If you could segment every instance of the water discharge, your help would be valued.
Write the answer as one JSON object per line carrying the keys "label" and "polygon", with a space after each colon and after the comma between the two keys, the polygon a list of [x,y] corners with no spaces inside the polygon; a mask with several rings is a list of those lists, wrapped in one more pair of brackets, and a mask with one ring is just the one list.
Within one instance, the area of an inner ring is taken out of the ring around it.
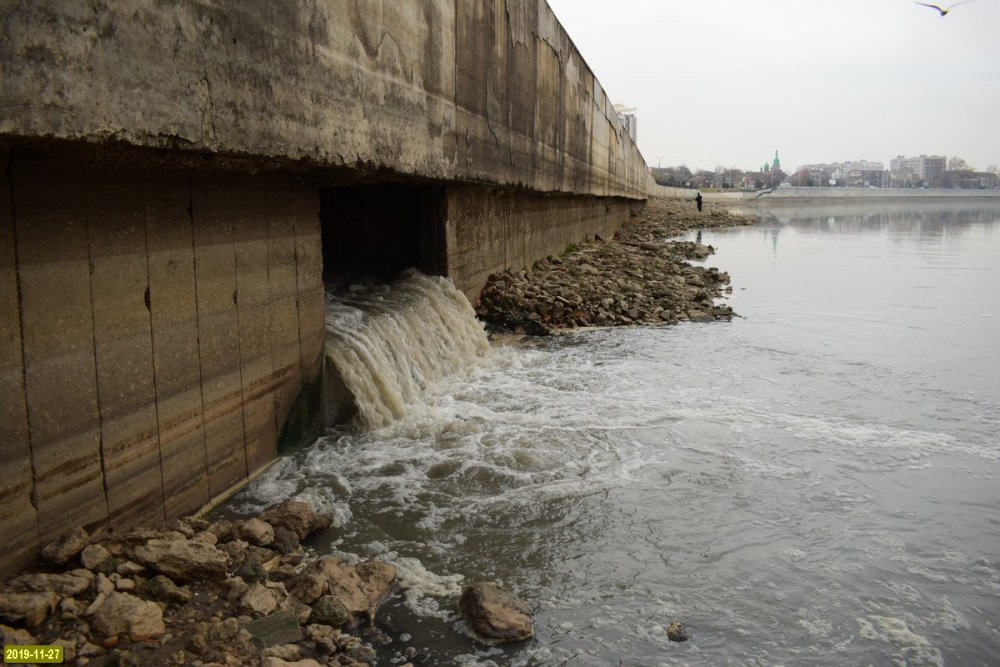
{"label": "water discharge", "polygon": [[[364,290],[330,304],[331,359],[359,398],[360,417],[368,427],[333,427],[313,445],[283,460],[235,499],[228,510],[245,514],[290,497],[306,498],[336,516],[336,528],[312,548],[350,558],[383,557],[399,566],[401,586],[378,620],[398,642],[383,648],[380,665],[406,662],[399,648],[409,644],[427,652],[427,665],[990,665],[1000,653],[1000,440],[1000,300],[1000,206],[964,211],[891,209],[777,211],[752,228],[703,233],[719,252],[711,261],[734,275],[732,305],[744,317],[733,322],[591,331],[526,342],[487,341],[463,297],[441,279],[410,275],[394,287]],[[536,638],[522,645],[485,648],[466,637],[453,609],[463,582],[496,579],[536,605]],[[683,620],[693,637],[683,645],[668,641],[665,630],[671,620]]]}

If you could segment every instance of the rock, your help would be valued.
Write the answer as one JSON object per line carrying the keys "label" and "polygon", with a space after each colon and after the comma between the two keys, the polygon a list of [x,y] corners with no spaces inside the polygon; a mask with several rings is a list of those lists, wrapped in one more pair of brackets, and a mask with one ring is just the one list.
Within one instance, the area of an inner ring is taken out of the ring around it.
{"label": "rock", "polygon": [[251,634],[251,642],[256,646],[261,649],[280,644],[298,643],[303,637],[302,631],[294,611],[289,609],[279,611],[258,619],[252,620],[243,626]]}
{"label": "rock", "polygon": [[311,505],[300,501],[288,500],[275,507],[268,509],[258,517],[276,528],[280,526],[288,529],[295,533],[300,541],[316,532],[327,528],[332,524],[332,516],[317,513]]}
{"label": "rock", "polygon": [[226,555],[214,546],[200,541],[151,539],[144,545],[135,548],[135,558],[142,563],[175,580],[188,581],[195,581],[207,579],[221,579],[226,576]]}
{"label": "rock", "polygon": [[107,549],[99,544],[88,544],[82,551],[80,555],[81,562],[84,568],[93,571],[99,565],[111,557]]}
{"label": "rock", "polygon": [[239,575],[225,579],[220,586],[222,598],[228,600],[236,600],[245,595],[249,588],[245,581]]}
{"label": "rock", "polygon": [[19,645],[34,645],[37,641],[27,630],[15,628],[0,624],[0,643],[5,646],[14,644]]}
{"label": "rock", "polygon": [[530,608],[522,601],[501,587],[491,583],[475,583],[465,588],[459,602],[460,611],[470,628],[478,635],[486,639],[502,641],[519,641],[533,637],[533,626]]}
{"label": "rock", "polygon": [[127,593],[115,592],[108,596],[103,605],[94,614],[90,621],[91,633],[99,638],[126,637],[130,641],[141,641],[158,638],[164,634],[166,630],[161,609],[156,603],[143,600]]}
{"label": "rock", "polygon": [[278,601],[274,593],[266,587],[259,583],[254,583],[240,599],[240,609],[252,615],[261,616],[267,615],[276,609]]}
{"label": "rock", "polygon": [[150,579],[146,580],[139,588],[143,595],[153,600],[177,603],[186,603],[191,601],[192,595],[190,591],[185,587],[178,587],[174,582],[164,575],[157,575]]}
{"label": "rock", "polygon": [[269,656],[271,657],[265,657],[261,662],[261,667],[323,667],[322,664],[313,659],[305,659],[293,662],[289,662],[277,657]]}
{"label": "rock", "polygon": [[274,538],[274,528],[268,523],[258,518],[252,518],[245,521],[234,524],[233,528],[233,532],[238,538],[258,546],[267,546],[271,544]]}
{"label": "rock", "polygon": [[297,534],[291,530],[283,526],[279,526],[274,529],[274,537],[271,546],[283,554],[289,554],[294,552],[300,548],[300,542]]}
{"label": "rock", "polygon": [[0,593],[0,621],[7,623],[35,628],[41,625],[55,608],[58,602],[58,597],[54,592],[48,591],[41,592],[6,592]]}
{"label": "rock", "polygon": [[295,644],[285,644],[281,645],[277,645],[264,649],[261,653],[263,657],[274,657],[279,658],[285,661],[297,661],[301,659],[301,649]]}
{"label": "rock", "polygon": [[44,560],[52,564],[62,566],[80,554],[90,541],[90,535],[84,528],[77,526],[66,531],[55,540],[43,548],[41,555]]}
{"label": "rock", "polygon": [[353,620],[353,615],[347,609],[341,601],[329,595],[324,595],[317,600],[312,605],[312,612],[309,618],[310,623],[335,627],[340,627],[346,623]]}
{"label": "rock", "polygon": [[71,572],[58,574],[38,573],[25,574],[12,579],[8,584],[8,588],[13,592],[54,592],[61,597],[72,597],[84,592],[89,588],[94,579],[93,575],[84,570],[75,570]]}
{"label": "rock", "polygon": [[209,639],[220,642],[228,643],[235,639],[239,633],[241,628],[237,619],[230,616],[229,618],[214,624],[209,627],[208,634]]}
{"label": "rock", "polygon": [[324,595],[329,595],[336,599],[352,614],[366,614],[372,617],[378,605],[387,595],[395,579],[395,569],[392,565],[376,560],[365,561],[353,567],[336,557],[328,556],[319,559],[308,566],[291,582],[290,589],[291,594],[304,603],[311,604]]}
{"label": "rock", "polygon": [[268,577],[267,573],[258,555],[251,551],[247,551],[241,555],[236,557],[236,562],[240,563],[235,569],[234,575],[240,577],[246,582],[251,583],[265,581]]}
{"label": "rock", "polygon": [[667,636],[670,641],[679,642],[687,641],[690,637],[689,633],[682,622],[675,621],[670,623],[667,629]]}

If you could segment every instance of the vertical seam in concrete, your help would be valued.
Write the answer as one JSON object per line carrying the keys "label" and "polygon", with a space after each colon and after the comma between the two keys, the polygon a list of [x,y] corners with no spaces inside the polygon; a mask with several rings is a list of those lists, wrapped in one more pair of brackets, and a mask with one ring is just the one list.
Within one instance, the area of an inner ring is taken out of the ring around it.
{"label": "vertical seam in concrete", "polygon": [[233,298],[236,314],[237,365],[239,369],[241,401],[241,420],[243,432],[244,479],[249,477],[249,457],[247,449],[247,428],[246,391],[243,371],[242,340],[240,321],[239,278],[240,273],[237,246],[239,242],[236,232],[236,225],[233,198],[233,187],[227,188],[229,196],[227,208],[232,219],[233,226],[232,241],[234,277],[235,288]]}
{"label": "vertical seam in concrete", "polygon": [[302,290],[299,269],[299,243],[297,222],[299,210],[298,202],[296,196],[297,189],[294,177],[289,177],[289,189],[291,196],[291,216],[293,248],[296,282],[296,292],[295,299],[298,337],[300,377],[300,388],[306,378],[306,370],[303,364],[303,357],[301,300]]}
{"label": "vertical seam in concrete", "polygon": [[24,393],[24,410],[29,449],[29,460],[31,472],[32,486],[29,496],[29,501],[35,511],[35,528],[40,538],[38,517],[37,478],[37,469],[32,439],[31,414],[27,399],[28,376],[23,300],[22,269],[20,261],[17,233],[18,226],[13,173],[13,156],[8,154],[6,169],[6,185],[9,190],[14,258],[17,304],[20,335],[22,375],[22,385]]}
{"label": "vertical seam in concrete", "polygon": [[156,333],[152,314],[153,304],[153,295],[151,289],[149,227],[148,208],[149,204],[148,171],[142,170],[143,206],[143,226],[146,250],[147,286],[147,303],[150,327],[150,346],[153,387],[153,402],[156,425],[157,448],[161,486],[161,500],[160,505],[164,523],[166,523],[166,501],[162,444],[159,413],[159,392],[157,384],[155,345]]}
{"label": "vertical seam in concrete", "polygon": [[91,218],[89,204],[88,170],[83,167],[82,172],[84,196],[83,211],[87,235],[88,281],[91,315],[93,352],[94,358],[94,378],[97,401],[98,420],[99,456],[107,524],[109,531],[111,524],[111,517],[103,425],[104,417],[101,397],[98,361],[96,311],[94,304],[94,281],[95,261],[92,253],[91,232]]}
{"label": "vertical seam in concrete", "polygon": [[210,468],[207,444],[207,428],[205,404],[205,388],[202,364],[201,334],[200,325],[200,311],[198,297],[198,274],[197,251],[194,228],[195,224],[193,204],[193,176],[189,173],[187,178],[189,199],[187,211],[190,224],[192,257],[192,265],[194,277],[194,303],[196,334],[196,343],[198,351],[197,359],[199,376],[199,391],[201,402],[202,439],[205,464],[205,471],[206,497],[211,498]]}

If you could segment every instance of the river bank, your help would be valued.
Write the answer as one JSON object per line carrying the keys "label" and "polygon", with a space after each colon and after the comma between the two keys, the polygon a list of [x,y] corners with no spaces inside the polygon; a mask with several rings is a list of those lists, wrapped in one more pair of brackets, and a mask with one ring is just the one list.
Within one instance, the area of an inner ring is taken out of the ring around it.
{"label": "river bank", "polygon": [[690,263],[705,261],[715,250],[709,245],[672,239],[689,230],[754,224],[755,219],[730,212],[724,205],[708,202],[700,213],[692,200],[651,198],[611,239],[595,239],[586,243],[570,244],[562,255],[537,261],[529,271],[507,271],[491,276],[476,305],[476,313],[490,331],[546,335],[561,329],[594,326],[617,326],[639,324],[675,324],[682,321],[730,320],[734,313],[729,306],[715,304],[729,285],[728,273]]}

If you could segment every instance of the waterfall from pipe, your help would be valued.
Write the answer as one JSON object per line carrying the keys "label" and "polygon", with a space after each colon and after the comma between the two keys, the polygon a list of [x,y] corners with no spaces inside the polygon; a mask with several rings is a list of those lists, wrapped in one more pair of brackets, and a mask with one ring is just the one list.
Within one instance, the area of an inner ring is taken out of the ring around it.
{"label": "waterfall from pipe", "polygon": [[326,418],[328,422],[343,421],[343,417],[356,415],[362,425],[371,428],[385,425],[405,414],[408,406],[418,400],[427,386],[471,364],[490,349],[483,326],[466,297],[446,277],[426,276],[410,268],[393,284],[372,286],[352,285],[347,294],[326,293]]}

